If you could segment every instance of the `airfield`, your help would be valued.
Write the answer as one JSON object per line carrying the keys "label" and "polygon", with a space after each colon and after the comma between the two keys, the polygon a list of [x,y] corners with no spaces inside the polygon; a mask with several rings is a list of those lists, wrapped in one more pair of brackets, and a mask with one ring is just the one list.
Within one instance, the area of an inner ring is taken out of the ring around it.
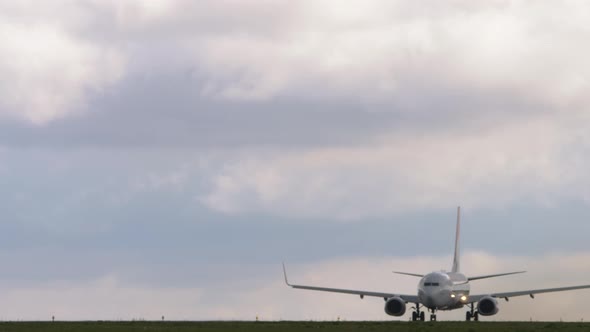
{"label": "airfield", "polygon": [[398,331],[403,332],[408,331],[463,331],[467,332],[482,331],[517,331],[521,332],[534,331],[590,331],[590,324],[581,322],[430,322],[324,322],[304,321],[291,322],[287,321],[275,322],[152,322],[145,321],[120,322],[100,321],[96,322],[0,322],[0,331],[7,332],[42,331],[61,331],[91,332],[106,331],[141,331],[162,332],[183,331],[219,332],[234,331],[247,332],[251,331],[276,332],[283,331],[287,332],[314,331],[330,332],[335,331]]}

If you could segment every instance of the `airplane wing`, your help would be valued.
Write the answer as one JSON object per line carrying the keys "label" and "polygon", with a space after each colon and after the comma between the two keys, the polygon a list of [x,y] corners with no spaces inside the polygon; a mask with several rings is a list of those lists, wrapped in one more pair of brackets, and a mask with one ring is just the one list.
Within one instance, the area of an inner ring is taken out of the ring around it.
{"label": "airplane wing", "polygon": [[285,266],[283,263],[283,268],[285,283],[289,286],[296,289],[301,289],[319,291],[331,292],[358,295],[362,298],[365,296],[380,297],[386,299],[394,297],[399,297],[407,302],[416,303],[420,303],[417,295],[408,295],[389,293],[378,292],[359,290],[342,289],[311,286],[290,284],[288,281]]}
{"label": "airplane wing", "polygon": [[586,289],[590,288],[590,285],[581,285],[579,286],[574,286],[554,288],[539,289],[531,290],[519,291],[507,292],[493,293],[485,295],[474,295],[469,297],[469,303],[478,302],[482,298],[486,296],[491,296],[497,298],[507,298],[528,295],[533,299],[535,294],[566,291],[582,289]]}

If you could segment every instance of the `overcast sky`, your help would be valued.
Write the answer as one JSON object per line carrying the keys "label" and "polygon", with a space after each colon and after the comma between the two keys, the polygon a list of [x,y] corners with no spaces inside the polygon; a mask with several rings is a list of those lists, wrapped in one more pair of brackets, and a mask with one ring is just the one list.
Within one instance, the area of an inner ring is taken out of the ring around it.
{"label": "overcast sky", "polygon": [[[268,319],[392,319],[383,312],[383,300],[292,290],[283,285],[281,261],[286,261],[293,282],[413,294],[418,280],[390,273],[393,269],[420,273],[450,268],[456,205],[463,206],[463,271],[468,275],[526,269],[528,274],[474,283],[471,292],[478,293],[590,283],[590,130],[590,2],[509,1],[277,0],[146,0],[0,0],[0,308],[0,319],[160,319]],[[590,290],[502,301],[499,314],[488,320],[590,320],[585,304]],[[439,319],[463,319],[464,311],[439,314]]]}

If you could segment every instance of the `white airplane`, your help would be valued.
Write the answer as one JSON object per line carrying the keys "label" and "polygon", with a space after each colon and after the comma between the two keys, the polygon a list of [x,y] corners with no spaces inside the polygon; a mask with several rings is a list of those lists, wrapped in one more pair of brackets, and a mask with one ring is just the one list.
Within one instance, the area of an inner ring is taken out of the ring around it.
{"label": "white airplane", "polygon": [[488,278],[524,273],[523,271],[468,277],[460,272],[459,248],[460,226],[460,207],[457,208],[457,215],[456,232],[454,258],[451,272],[441,271],[432,272],[425,275],[419,274],[393,271],[394,273],[412,276],[421,278],[418,284],[418,295],[407,295],[396,293],[390,293],[332,288],[302,285],[295,285],[288,282],[286,270],[283,263],[285,283],[292,288],[359,295],[362,300],[365,296],[382,297],[385,301],[385,313],[392,316],[401,316],[405,314],[407,302],[415,304],[412,316],[413,321],[425,321],[425,314],[420,307],[424,307],[431,312],[430,321],[436,321],[436,310],[450,310],[462,308],[466,305],[470,306],[470,310],[466,312],[466,320],[479,320],[479,315],[490,316],[499,313],[497,298],[504,298],[507,302],[510,297],[529,295],[533,299],[535,294],[590,288],[590,285],[585,285],[565,287],[493,293],[478,295],[470,295],[470,281]]}

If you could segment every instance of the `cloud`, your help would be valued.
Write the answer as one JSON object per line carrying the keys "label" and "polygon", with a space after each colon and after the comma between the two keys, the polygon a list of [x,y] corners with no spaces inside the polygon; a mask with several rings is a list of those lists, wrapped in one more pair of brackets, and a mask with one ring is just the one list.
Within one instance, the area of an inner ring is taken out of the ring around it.
{"label": "cloud", "polygon": [[5,96],[2,107],[3,114],[41,124],[77,113],[101,91],[109,90],[129,74],[145,77],[160,77],[178,69],[198,83],[193,92],[203,99],[226,100],[242,104],[271,102],[283,98],[313,101],[336,100],[366,104],[366,108],[410,113],[434,106],[426,101],[444,97],[448,100],[487,98],[504,100],[569,112],[585,110],[588,87],[585,61],[590,50],[584,43],[588,35],[584,3],[570,2],[558,7],[530,2],[509,3],[501,1],[482,4],[456,1],[444,6],[433,2],[427,9],[405,1],[382,1],[356,2],[345,5],[328,0],[320,1],[276,2],[204,1],[196,3],[181,1],[84,1],[73,4],[57,0],[47,5],[4,2],[0,4],[5,14],[0,29],[4,54],[8,54],[0,64],[0,72],[6,80],[0,82],[0,88]]}
{"label": "cloud", "polygon": [[205,35],[202,43],[197,43],[195,57],[208,75],[208,83],[202,91],[204,95],[230,99],[267,100],[286,95],[295,95],[307,98],[340,98],[370,101],[381,100],[393,101],[405,97],[409,87],[434,87],[454,93],[457,97],[483,93],[495,93],[499,98],[514,97],[534,104],[546,104],[556,107],[580,107],[587,99],[588,84],[584,59],[590,54],[590,48],[581,46],[588,35],[584,13],[587,5],[579,2],[570,2],[558,8],[549,5],[527,2],[511,3],[502,1],[476,4],[458,0],[449,5],[431,4],[428,10],[405,1],[374,1],[344,5],[330,1],[300,1],[281,10],[261,12],[266,17],[286,17],[273,28],[282,33],[275,35],[265,33],[255,27],[238,25],[239,29],[219,34]]}
{"label": "cloud", "polygon": [[440,209],[460,204],[474,208],[501,208],[521,202],[532,202],[540,206],[551,206],[554,201],[562,199],[588,201],[588,193],[585,187],[589,179],[581,166],[588,161],[580,149],[580,143],[587,145],[585,129],[572,118],[565,121],[551,115],[502,124],[489,128],[484,124],[479,131],[474,127],[465,132],[455,128],[439,131],[393,133],[382,137],[373,144],[354,147],[321,148],[261,154],[252,153],[245,157],[226,164],[212,180],[209,192],[199,198],[212,209],[229,214],[258,213],[285,217],[294,216],[301,219],[362,220],[385,217],[409,211],[431,208]]}
{"label": "cloud", "polygon": [[[0,116],[22,119],[37,125],[41,125],[58,118],[77,113],[84,109],[89,94],[98,92],[117,81],[122,76],[124,69],[124,57],[119,50],[107,45],[99,45],[74,34],[67,30],[62,22],[51,20],[43,20],[39,17],[32,17],[33,22],[21,22],[22,16],[28,11],[27,6],[1,3],[0,10],[0,51],[3,55],[0,61],[0,92],[3,96],[0,106]],[[33,11],[33,16],[39,12]],[[13,15],[20,19],[14,19]]]}
{"label": "cloud", "polygon": [[[384,318],[381,299],[338,303],[338,295],[294,293],[283,286],[279,277],[258,271],[256,265],[278,259],[280,247],[300,257],[359,254],[360,258],[318,265],[292,266],[295,280],[307,281],[297,271],[321,271],[308,276],[312,282],[342,281],[342,286],[362,287],[371,275],[361,274],[363,269],[385,278],[372,284],[389,290],[395,284],[413,293],[416,280],[391,279],[389,262],[362,257],[389,250],[389,234],[419,232],[424,221],[459,204],[481,216],[472,229],[496,234],[509,222],[514,231],[501,252],[546,252],[558,248],[576,251],[585,246],[584,233],[567,231],[583,228],[590,194],[587,170],[590,142],[588,130],[588,3],[570,1],[557,6],[530,1],[516,2],[431,1],[427,5],[404,1],[245,1],[229,0],[207,1],[0,1],[0,129],[2,190],[6,199],[2,236],[12,258],[20,251],[31,251],[21,262],[37,261],[45,270],[37,271],[17,262],[9,278],[22,281],[6,301],[19,304],[9,314],[17,318],[37,294],[42,300],[32,314],[44,318],[49,303],[60,303],[63,317],[87,317],[104,308],[106,317],[118,318],[106,305],[108,297],[131,307],[137,298],[142,304],[128,311],[130,316],[159,316],[160,309],[147,304],[160,301],[179,317],[252,319],[256,314],[277,319]],[[150,274],[155,288],[139,286],[154,265],[172,260],[181,271],[189,256],[208,270],[219,261],[257,271],[248,286],[215,294],[222,286],[194,271],[175,276]],[[493,266],[500,270],[539,259],[559,267],[560,256],[536,256],[501,260],[478,253],[473,273]],[[577,308],[577,292],[536,299],[556,319],[553,301]],[[422,257],[422,263],[395,258],[395,265],[421,269],[436,265],[438,257]],[[516,318],[517,304],[529,302],[517,299],[501,305],[508,319]],[[583,254],[561,267],[577,277],[576,262],[587,260]],[[186,286],[188,296],[160,288],[167,283]],[[103,271],[131,264],[134,271],[111,276]],[[546,276],[538,286],[561,284],[560,276]],[[414,254],[410,240],[400,239],[406,245],[395,254]],[[93,302],[77,310],[71,303],[78,303],[89,293]],[[433,238],[419,250],[430,253],[439,243]],[[91,267],[83,267],[88,257],[99,257]],[[298,238],[307,238],[307,248],[299,248]],[[203,283],[190,286],[189,274]],[[72,271],[70,257],[81,263]],[[558,233],[567,243],[552,241]],[[439,222],[430,230],[446,230]],[[171,299],[179,296],[180,310]],[[478,248],[494,246],[480,241]],[[35,280],[53,280],[41,286]],[[292,305],[283,300],[294,295]]]}

